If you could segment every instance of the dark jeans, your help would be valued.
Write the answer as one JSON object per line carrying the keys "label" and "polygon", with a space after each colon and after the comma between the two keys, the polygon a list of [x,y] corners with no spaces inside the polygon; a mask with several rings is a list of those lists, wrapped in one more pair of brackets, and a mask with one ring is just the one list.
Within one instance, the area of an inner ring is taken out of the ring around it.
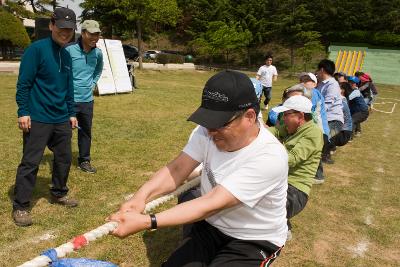
{"label": "dark jeans", "polygon": [[322,152],[322,157],[329,157],[332,145],[333,145],[334,148],[334,144],[332,141],[333,138],[342,131],[343,125],[343,123],[339,121],[333,120],[335,121],[329,121],[328,124],[330,131],[330,141],[329,139],[327,143],[325,140],[325,134],[324,137],[324,144]]}
{"label": "dark jeans", "polygon": [[79,127],[82,128],[78,132],[78,143],[79,153],[78,162],[79,164],[85,161],[91,161],[90,155],[91,143],[91,134],[93,114],[93,110],[94,102],[92,101],[85,103],[75,103],[75,107],[76,117],[77,118]]}
{"label": "dark jeans", "polygon": [[52,186],[50,190],[51,194],[57,197],[64,197],[68,192],[67,182],[72,158],[71,147],[71,142],[72,130],[69,122],[57,124],[47,124],[32,121],[30,131],[23,134],[23,156],[17,170],[14,192],[13,209],[27,210],[29,208],[40,162],[42,158],[46,146],[54,153],[52,176]]}
{"label": "dark jeans", "polygon": [[293,217],[302,211],[305,207],[307,203],[308,199],[308,195],[303,192],[299,190],[295,187],[289,184],[288,186],[287,195],[287,201],[286,205],[287,213],[287,222],[289,230],[291,230],[291,224],[289,219]]}
{"label": "dark jeans", "polygon": [[353,128],[353,132],[361,132],[361,123],[365,121],[368,117],[369,115],[369,111],[367,110],[368,111],[363,111],[355,113],[352,116]]}
{"label": "dark jeans", "polygon": [[352,131],[341,131],[341,132],[332,138],[331,139],[331,143],[330,141],[329,146],[330,150],[334,150],[334,147],[337,146],[343,146],[348,143],[348,142],[351,138],[352,134]]}
{"label": "dark jeans", "polygon": [[[322,158],[321,158],[316,174],[315,178],[321,180],[325,179],[324,178],[323,169]],[[326,151],[328,151],[330,153],[328,148],[330,145],[329,139],[327,135],[324,134],[323,136],[324,144],[322,152],[322,155],[324,155],[324,152],[327,153]]]}
{"label": "dark jeans", "polygon": [[[266,106],[267,106],[271,99],[272,93],[271,95],[272,87],[266,87],[264,85],[262,90],[265,97],[264,104]],[[261,101],[262,96],[261,94],[260,99]]]}
{"label": "dark jeans", "polygon": [[179,247],[175,250],[166,262],[161,265],[164,267],[217,267],[223,266],[242,267],[248,267],[269,266],[280,253],[281,249],[275,245],[267,241],[261,240],[242,240],[234,238],[224,234],[204,220],[194,223],[192,229],[187,237],[182,242]]}

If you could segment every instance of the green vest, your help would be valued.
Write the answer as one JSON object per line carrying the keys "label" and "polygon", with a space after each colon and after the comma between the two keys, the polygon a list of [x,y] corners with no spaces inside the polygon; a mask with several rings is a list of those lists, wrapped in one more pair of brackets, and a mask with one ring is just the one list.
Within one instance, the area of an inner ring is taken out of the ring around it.
{"label": "green vest", "polygon": [[323,133],[316,123],[311,120],[299,127],[295,133],[290,135],[287,133],[285,125],[267,128],[284,144],[287,150],[289,158],[288,161],[289,166],[288,183],[303,192],[309,195],[321,157],[321,153],[324,142],[323,141]]}

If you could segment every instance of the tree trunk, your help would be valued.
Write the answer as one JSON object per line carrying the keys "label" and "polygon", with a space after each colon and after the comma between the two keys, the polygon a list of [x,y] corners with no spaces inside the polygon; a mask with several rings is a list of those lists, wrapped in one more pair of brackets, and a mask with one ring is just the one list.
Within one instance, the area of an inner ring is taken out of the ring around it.
{"label": "tree trunk", "polygon": [[226,54],[226,69],[230,68],[229,67],[229,51],[226,51],[225,56]]}
{"label": "tree trunk", "polygon": [[142,30],[141,21],[139,20],[137,20],[137,33],[138,43],[139,61],[139,69],[141,70],[143,69],[142,54],[143,56],[142,45]]}
{"label": "tree trunk", "polygon": [[251,66],[250,48],[251,47],[247,47],[247,52],[248,66],[249,70]]}
{"label": "tree trunk", "polygon": [[294,74],[294,46],[292,45],[290,45],[290,53],[291,69],[291,74]]}

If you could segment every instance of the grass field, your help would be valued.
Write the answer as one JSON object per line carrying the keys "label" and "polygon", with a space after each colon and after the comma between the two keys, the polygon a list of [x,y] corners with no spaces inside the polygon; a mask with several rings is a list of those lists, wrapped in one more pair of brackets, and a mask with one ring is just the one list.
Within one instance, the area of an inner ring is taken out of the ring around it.
{"label": "grass field", "polygon": [[[74,159],[69,178],[70,194],[80,200],[80,206],[74,210],[49,204],[48,186],[50,182],[52,154],[46,149],[39,171],[34,195],[32,214],[35,224],[25,229],[15,226],[11,218],[11,197],[17,167],[21,158],[22,146],[21,134],[17,126],[15,96],[16,75],[0,75],[0,115],[2,120],[0,124],[0,214],[2,221],[0,228],[0,266],[16,266],[39,255],[43,250],[59,246],[75,236],[91,230],[104,223],[105,217],[118,208],[124,197],[133,192],[156,170],[177,155],[186,142],[188,136],[195,125],[185,119],[199,106],[203,84],[214,73],[208,72],[173,72],[143,71],[136,74],[140,88],[131,94],[103,96],[95,98],[95,114],[93,130],[92,162],[98,169],[98,173],[94,175],[83,173],[76,169],[77,147],[75,131],[73,141],[73,155]],[[374,111],[363,126],[363,135],[339,150],[334,155],[335,165],[325,165],[326,183],[313,187],[306,209],[292,221],[294,238],[289,242],[273,266],[400,266],[400,206],[399,181],[400,165],[399,138],[400,126],[398,122],[400,105],[390,114]],[[85,257],[110,261],[121,266],[159,266],[180,241],[180,229],[176,227],[137,234],[122,240],[109,235],[67,256],[76,258]],[[394,102],[399,103],[400,87],[379,85],[381,101],[387,103],[375,106],[382,110],[390,111]],[[295,83],[281,76],[273,89],[273,104],[278,103],[282,89]],[[160,209],[175,204],[171,202]]]}

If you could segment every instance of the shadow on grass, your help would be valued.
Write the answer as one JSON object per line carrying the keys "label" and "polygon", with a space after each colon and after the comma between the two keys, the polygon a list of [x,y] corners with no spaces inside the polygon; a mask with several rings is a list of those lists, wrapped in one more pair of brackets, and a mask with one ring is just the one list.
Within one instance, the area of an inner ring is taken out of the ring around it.
{"label": "shadow on grass", "polygon": [[[29,210],[31,210],[41,198],[45,198],[50,203],[50,194],[49,190],[51,185],[52,176],[53,162],[53,153],[45,153],[39,165],[48,165],[50,172],[45,176],[37,176],[35,184],[31,201]],[[14,197],[14,192],[15,184],[9,187],[8,196],[12,204]],[[78,152],[73,152],[72,159],[77,167],[77,160]],[[71,168],[72,166],[74,164],[71,164]]]}
{"label": "shadow on grass", "polygon": [[[172,253],[178,246],[182,240],[183,236],[187,237],[189,234],[192,228],[191,224],[184,226],[179,226],[161,229],[157,231],[153,232],[148,232],[143,235],[143,240],[146,245],[147,249],[147,256],[149,260],[151,267],[160,266],[163,262],[167,260]],[[178,197],[178,203],[189,201],[201,196],[200,187],[195,187],[185,192]]]}
{"label": "shadow on grass", "polygon": [[143,236],[143,241],[146,246],[147,250],[147,257],[149,261],[149,267],[159,267],[163,262],[167,260],[172,253],[178,246],[182,238],[181,227],[170,227],[168,228],[160,229],[156,231],[152,232],[146,232]]}

